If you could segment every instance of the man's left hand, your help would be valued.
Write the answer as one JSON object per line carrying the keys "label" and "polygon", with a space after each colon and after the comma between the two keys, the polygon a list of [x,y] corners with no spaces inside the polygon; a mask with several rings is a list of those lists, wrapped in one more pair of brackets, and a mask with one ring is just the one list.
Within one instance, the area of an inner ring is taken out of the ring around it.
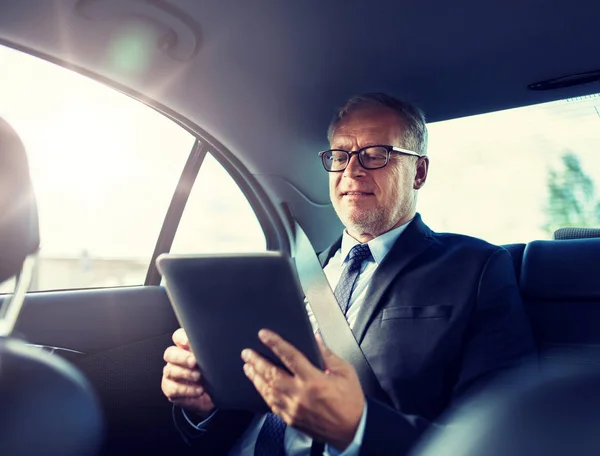
{"label": "man's left hand", "polygon": [[260,339],[282,362],[293,375],[274,365],[249,348],[241,352],[244,363],[244,371],[273,412],[278,415],[289,425],[316,439],[323,441],[342,451],[352,442],[360,421],[365,405],[365,397],[355,370],[351,365],[337,356],[327,348],[318,336],[317,339],[324,363],[325,371],[319,370],[298,350],[272,331],[262,330],[258,333]]}

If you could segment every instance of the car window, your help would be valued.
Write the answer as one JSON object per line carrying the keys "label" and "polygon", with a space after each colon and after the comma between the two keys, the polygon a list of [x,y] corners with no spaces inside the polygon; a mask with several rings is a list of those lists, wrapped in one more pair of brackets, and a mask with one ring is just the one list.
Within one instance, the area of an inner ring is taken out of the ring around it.
{"label": "car window", "polygon": [[551,239],[555,229],[566,226],[600,227],[600,94],[429,124],[429,145],[430,169],[427,182],[419,196],[419,209],[425,220],[434,230],[465,233],[496,243],[526,242],[535,239]]}
{"label": "car window", "polygon": [[207,154],[201,167],[190,194],[171,248],[171,253],[229,253],[259,251],[266,251],[266,241],[264,233],[252,208],[239,187],[227,172],[211,154]]}
{"label": "car window", "polygon": [[32,179],[38,203],[41,235],[41,248],[31,289],[44,290],[137,285],[143,284],[155,245],[174,191],[195,139],[189,132],[156,111],[125,95],[76,73],[32,56],[0,46],[0,116],[12,125],[23,140],[29,157]]}

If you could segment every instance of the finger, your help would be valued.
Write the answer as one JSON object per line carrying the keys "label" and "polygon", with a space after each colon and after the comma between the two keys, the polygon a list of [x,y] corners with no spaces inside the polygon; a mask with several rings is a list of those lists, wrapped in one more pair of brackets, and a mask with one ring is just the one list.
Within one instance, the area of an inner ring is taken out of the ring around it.
{"label": "finger", "polygon": [[252,368],[254,373],[262,378],[270,386],[287,395],[291,395],[295,389],[295,378],[283,369],[274,365],[269,361],[252,350],[247,349],[242,352],[242,359]]}
{"label": "finger", "polygon": [[193,383],[198,383],[201,378],[200,372],[196,369],[192,369],[185,367],[180,366],[171,363],[167,363],[163,370],[163,376],[172,380]]}
{"label": "finger", "polygon": [[299,378],[304,379],[314,375],[317,370],[307,358],[298,350],[274,332],[268,330],[262,329],[259,333],[260,340],[275,353],[282,362],[291,372],[299,377]]}
{"label": "finger", "polygon": [[273,410],[273,407],[284,408],[286,404],[286,398],[284,393],[275,388],[265,380],[265,378],[257,372],[251,364],[246,363],[244,366],[244,372],[253,384],[256,389],[263,398],[269,407]]}
{"label": "finger", "polygon": [[165,395],[170,401],[177,400],[198,398],[207,392],[205,390],[201,385],[194,385],[183,383],[173,381],[167,378],[163,378],[162,384],[162,388]]}
{"label": "finger", "polygon": [[282,377],[292,378],[289,374],[279,367],[275,365],[265,358],[256,352],[250,349],[246,349],[242,351],[241,358],[254,368],[256,372],[267,379],[271,380]]}
{"label": "finger", "polygon": [[177,365],[190,368],[194,368],[197,364],[194,355],[190,352],[186,350],[176,346],[169,346],[165,351],[163,357],[164,361]]}
{"label": "finger", "polygon": [[189,340],[187,336],[187,334],[183,328],[180,328],[174,332],[172,338],[173,342],[179,347],[189,351],[190,349]]}

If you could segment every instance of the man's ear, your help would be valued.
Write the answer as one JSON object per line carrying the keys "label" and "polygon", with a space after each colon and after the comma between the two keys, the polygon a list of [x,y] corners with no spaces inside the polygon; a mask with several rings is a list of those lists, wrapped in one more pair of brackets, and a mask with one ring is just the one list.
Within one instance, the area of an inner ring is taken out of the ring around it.
{"label": "man's ear", "polygon": [[429,165],[429,160],[427,156],[423,156],[425,157],[421,157],[417,160],[415,178],[413,187],[416,191],[423,187],[426,181],[428,173]]}

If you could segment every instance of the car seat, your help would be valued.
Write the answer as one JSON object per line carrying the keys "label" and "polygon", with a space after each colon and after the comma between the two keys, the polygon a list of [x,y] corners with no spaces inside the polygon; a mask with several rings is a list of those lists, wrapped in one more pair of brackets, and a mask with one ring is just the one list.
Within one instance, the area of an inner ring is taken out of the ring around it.
{"label": "car seat", "polygon": [[28,455],[42,456],[47,455],[76,456],[96,455],[100,447],[102,438],[102,420],[98,402],[86,379],[63,358],[40,350],[13,336],[12,332],[26,293],[40,241],[36,203],[30,177],[24,146],[16,133],[4,120],[0,119],[0,284],[14,278],[16,282],[14,293],[0,296],[0,454],[9,456]]}

